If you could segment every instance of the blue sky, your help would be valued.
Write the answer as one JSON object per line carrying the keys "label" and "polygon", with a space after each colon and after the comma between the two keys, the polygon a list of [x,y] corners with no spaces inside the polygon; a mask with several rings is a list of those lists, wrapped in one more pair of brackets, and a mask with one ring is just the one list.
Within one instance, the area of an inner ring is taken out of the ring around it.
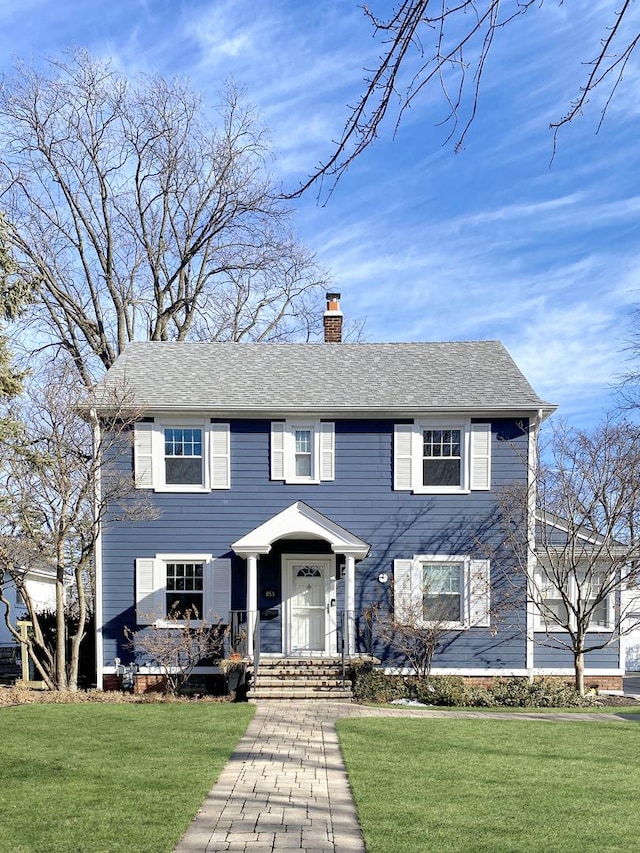
{"label": "blue sky", "polygon": [[[393,124],[383,127],[379,140],[354,163],[323,207],[311,192],[294,202],[298,234],[331,272],[346,315],[366,319],[365,338],[372,341],[462,340],[496,338],[503,341],[540,395],[560,405],[560,412],[578,426],[590,426],[611,403],[611,387],[630,366],[627,350],[634,306],[638,303],[640,176],[637,164],[640,56],[633,59],[599,133],[595,134],[603,95],[596,95],[583,118],[561,132],[554,163],[549,122],[561,116],[588,74],[584,62],[596,53],[615,0],[590,0],[576,16],[573,4],[547,0],[500,34],[486,68],[478,115],[461,152],[455,154],[439,124],[447,110],[436,89],[414,104],[393,139]],[[381,48],[356,0],[76,0],[0,0],[0,52],[10,73],[12,56],[34,61],[78,45],[101,57],[111,57],[126,71],[186,75],[212,104],[220,83],[231,75],[260,111],[270,131],[276,158],[272,167],[286,189],[294,189],[321,160],[326,159],[362,86],[363,68],[373,66]],[[382,16],[393,7],[389,0],[372,0],[371,7]]]}

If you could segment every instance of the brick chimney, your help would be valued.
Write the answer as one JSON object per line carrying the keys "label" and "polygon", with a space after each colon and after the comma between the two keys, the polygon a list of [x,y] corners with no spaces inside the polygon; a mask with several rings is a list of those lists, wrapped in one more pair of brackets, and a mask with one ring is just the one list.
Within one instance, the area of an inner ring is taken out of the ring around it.
{"label": "brick chimney", "polygon": [[342,332],[343,314],[341,310],[339,301],[341,294],[336,292],[326,292],[327,308],[323,315],[324,327],[324,339],[325,343],[338,343],[342,342]]}

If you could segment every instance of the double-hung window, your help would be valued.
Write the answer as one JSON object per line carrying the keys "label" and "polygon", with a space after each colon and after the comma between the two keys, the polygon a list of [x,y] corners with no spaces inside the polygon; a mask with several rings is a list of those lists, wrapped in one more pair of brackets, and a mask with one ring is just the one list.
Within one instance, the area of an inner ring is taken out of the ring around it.
{"label": "double-hung window", "polygon": [[314,471],[313,446],[313,429],[310,427],[295,427],[293,430],[294,448],[294,468],[295,477],[301,479],[312,479]]}
{"label": "double-hung window", "polygon": [[177,553],[138,558],[135,562],[136,578],[136,620],[139,625],[153,624],[162,627],[184,620],[188,617],[192,623],[203,619],[215,625],[219,620],[226,624],[228,620],[231,601],[231,561],[227,558],[213,558],[211,554],[195,553]]}
{"label": "double-hung window", "polygon": [[334,422],[315,420],[297,420],[273,421],[271,425],[270,446],[270,461],[271,479],[293,484],[314,484],[335,479],[335,426]]}
{"label": "double-hung window", "polygon": [[165,563],[166,577],[166,591],[165,612],[169,615],[184,619],[188,613],[191,619],[201,619],[204,611],[203,603],[204,585],[204,561],[186,562],[169,562]]}
{"label": "double-hung window", "polygon": [[461,488],[463,484],[462,455],[464,432],[463,428],[451,428],[443,429],[427,428],[422,430],[423,457],[422,472],[422,486],[447,487]]}
{"label": "double-hung window", "polygon": [[198,492],[230,488],[230,424],[198,420],[172,418],[167,416],[136,423],[134,427],[134,471],[136,488],[168,492]]}
{"label": "double-hung window", "polygon": [[614,598],[613,592],[608,592],[608,574],[603,571],[572,569],[567,571],[563,583],[558,587],[551,576],[551,571],[546,571],[543,566],[537,568],[534,587],[537,600],[537,613],[536,628],[543,631],[562,631],[574,626],[576,621],[575,608],[584,613],[590,613],[589,630],[598,631],[607,631],[612,629]]}
{"label": "double-hung window", "polygon": [[451,494],[490,489],[491,480],[491,425],[487,423],[472,423],[468,420],[421,419],[408,423],[396,424],[394,428],[394,489],[426,494]]}
{"label": "double-hung window", "polygon": [[422,614],[425,622],[438,623],[461,623],[463,619],[463,597],[464,563],[458,562],[437,563],[426,562],[422,563],[423,584],[423,599]]}
{"label": "double-hung window", "polygon": [[204,480],[203,463],[203,428],[189,427],[164,427],[165,484],[170,485],[202,485]]}
{"label": "double-hung window", "polygon": [[394,609],[396,619],[402,624],[407,624],[415,627],[439,625],[445,628],[460,629],[489,626],[490,614],[490,565],[488,560],[472,558],[460,555],[416,555],[410,558],[394,560]]}
{"label": "double-hung window", "polygon": [[569,612],[567,607],[566,598],[562,596],[559,590],[543,572],[538,573],[537,588],[539,602],[538,606],[539,614],[539,627],[545,629],[559,628],[569,624]]}

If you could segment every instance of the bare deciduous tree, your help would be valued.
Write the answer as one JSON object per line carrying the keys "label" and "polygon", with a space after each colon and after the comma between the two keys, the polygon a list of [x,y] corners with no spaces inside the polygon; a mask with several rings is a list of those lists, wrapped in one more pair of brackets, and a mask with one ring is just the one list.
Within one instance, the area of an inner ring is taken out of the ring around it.
{"label": "bare deciduous tree", "polygon": [[[21,425],[20,430],[4,437],[0,443],[2,494],[0,498],[0,532],[3,538],[0,553],[0,572],[20,586],[33,627],[33,635],[27,640],[30,657],[47,685],[53,689],[77,689],[80,646],[85,634],[86,620],[93,600],[93,556],[96,540],[105,523],[123,519],[133,520],[155,515],[145,499],[134,491],[129,465],[119,469],[118,458],[131,453],[130,426],[141,413],[126,406],[123,400],[114,400],[111,415],[100,423],[94,418],[91,422],[82,418],[76,407],[78,398],[76,373],[70,370],[58,371],[53,368],[45,375],[30,382],[27,391],[13,406],[13,420]],[[48,648],[39,625],[38,615],[21,580],[23,568],[44,563],[56,570],[56,644],[53,650]],[[75,629],[68,639],[71,652],[67,655],[65,610],[73,609]],[[24,642],[15,626],[6,620],[16,642]]]}
{"label": "bare deciduous tree", "polygon": [[200,661],[208,659],[218,659],[222,655],[225,633],[225,627],[220,620],[212,625],[204,619],[200,620],[197,612],[188,609],[183,614],[174,609],[162,621],[162,625],[155,624],[137,631],[126,626],[124,630],[128,648],[135,652],[136,658],[146,664],[150,662],[158,668],[163,677],[164,692],[174,696],[186,682]]}
{"label": "bare deciduous tree", "polygon": [[[291,197],[298,196],[313,184],[328,178],[334,184],[351,163],[374,141],[389,110],[393,111],[396,131],[407,109],[416,105],[417,98],[437,86],[446,105],[441,123],[450,125],[447,141],[453,139],[456,150],[460,148],[477,112],[484,70],[496,35],[516,19],[542,5],[543,0],[460,0],[452,4],[434,0],[400,0],[387,18],[373,12],[373,4],[363,6],[364,13],[382,43],[382,52],[376,67],[367,70],[364,90],[353,108],[331,155]],[[587,76],[566,113],[551,124],[555,140],[558,130],[581,114],[593,92],[600,87],[609,88],[601,120],[621,80],[630,57],[640,39],[640,32],[626,30],[623,24],[631,19],[634,0],[623,0],[618,4],[611,3],[610,24],[602,35],[594,56],[586,56]]]}
{"label": "bare deciduous tree", "polygon": [[[572,429],[562,423],[556,424],[532,475],[530,489],[506,489],[501,500],[507,538],[518,558],[518,570],[527,576],[530,596],[537,608],[535,637],[538,643],[570,652],[573,658],[576,690],[584,694],[585,656],[618,642],[619,638],[638,626],[620,593],[640,583],[640,544],[637,533],[640,516],[640,428],[630,423],[608,419],[591,431]],[[523,535],[522,519],[534,510],[534,500],[537,504],[536,519],[536,541]]]}
{"label": "bare deciduous tree", "polygon": [[[473,623],[460,613],[464,603],[464,581],[460,572],[450,577],[446,567],[437,565],[430,573],[420,574],[423,579],[419,588],[415,588],[409,578],[399,581],[395,577],[390,584],[390,595],[393,606],[378,603],[371,607],[366,617],[372,631],[376,631],[381,640],[401,655],[417,678],[427,680],[430,675],[434,657],[438,650],[449,643],[460,631],[459,625],[462,620],[473,628]],[[474,595],[488,600],[488,577],[483,573],[467,580],[474,590]]]}
{"label": "bare deciduous tree", "polygon": [[[8,243],[8,231],[5,218],[0,212],[0,323],[16,319],[33,292],[33,282],[19,275],[18,268]],[[1,324],[0,327],[0,404],[20,393],[26,373],[18,371],[13,364],[11,354]],[[6,418],[5,413],[0,412],[0,435],[13,427],[12,423]]]}
{"label": "bare deciduous tree", "polygon": [[50,60],[43,73],[19,63],[14,77],[6,77],[0,90],[0,203],[6,218],[8,242],[22,274],[38,283],[38,295],[27,313],[31,333],[42,346],[53,345],[71,358],[86,386],[134,339],[267,340],[309,336],[321,313],[316,307],[326,275],[292,233],[291,216],[269,173],[270,152],[260,120],[231,84],[222,92],[215,126],[201,101],[185,81],[146,76],[129,81],[110,64],[78,51],[61,60]]}
{"label": "bare deciduous tree", "polygon": [[[50,690],[56,685],[53,675],[53,655],[47,643],[40,623],[38,611],[29,593],[27,581],[34,566],[42,565],[42,561],[30,542],[13,536],[1,535],[0,540],[0,605],[3,620],[9,633],[18,644],[26,645],[27,651],[35,670]],[[31,622],[32,628],[26,639],[20,630],[19,621],[25,618]],[[13,586],[23,603],[23,607],[14,607],[10,590]],[[4,507],[0,501],[0,513],[5,521]]]}
{"label": "bare deciduous tree", "polygon": [[449,626],[441,619],[425,622],[423,613],[413,606],[410,613],[399,614],[381,605],[377,605],[372,608],[370,617],[372,629],[376,631],[380,639],[401,655],[416,678],[427,680],[430,675],[434,656],[443,639],[451,632]]}

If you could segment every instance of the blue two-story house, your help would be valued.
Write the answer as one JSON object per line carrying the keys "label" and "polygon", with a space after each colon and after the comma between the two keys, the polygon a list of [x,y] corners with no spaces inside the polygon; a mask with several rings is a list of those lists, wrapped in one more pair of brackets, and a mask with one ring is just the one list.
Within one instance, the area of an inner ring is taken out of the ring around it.
{"label": "blue two-story house", "polygon": [[366,615],[376,604],[395,606],[397,613],[416,599],[426,621],[436,606],[445,608],[449,632],[435,655],[433,672],[480,677],[569,671],[571,664],[548,651],[537,661],[534,646],[534,614],[527,599],[526,575],[517,572],[499,520],[502,486],[527,485],[538,427],[554,407],[537,396],[500,342],[352,344],[341,342],[342,315],[336,294],[331,294],[325,314],[324,344],[146,342],[130,344],[96,389],[97,406],[114,391],[124,392],[141,413],[133,431],[130,460],[136,489],[146,492],[157,511],[156,519],[107,525],[101,537],[96,560],[98,683],[115,672],[114,658],[128,659],[123,630],[163,624],[171,607],[194,608],[209,621],[241,622],[246,657],[327,658],[372,653],[389,668],[403,664],[371,631]]}

